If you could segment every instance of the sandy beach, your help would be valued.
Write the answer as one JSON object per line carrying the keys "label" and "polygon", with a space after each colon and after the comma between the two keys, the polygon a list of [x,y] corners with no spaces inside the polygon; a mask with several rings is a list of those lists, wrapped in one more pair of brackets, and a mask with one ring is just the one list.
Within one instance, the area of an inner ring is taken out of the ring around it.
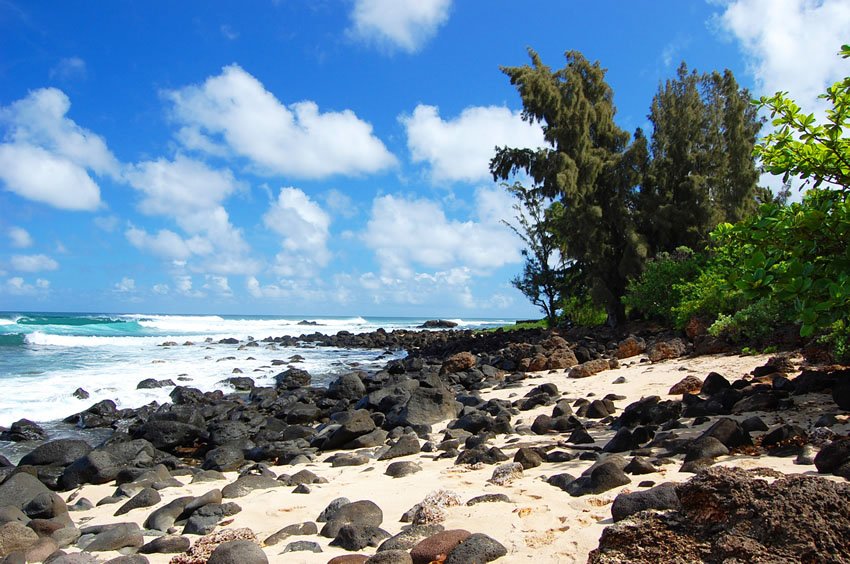
{"label": "sandy beach", "polygon": [[[566,462],[547,462],[526,470],[509,483],[500,486],[490,482],[496,465],[456,465],[453,459],[435,459],[438,452],[424,452],[388,461],[371,460],[365,465],[334,468],[324,461],[334,453],[321,453],[318,462],[270,468],[277,476],[307,469],[328,482],[309,485],[310,493],[293,493],[292,487],[257,490],[234,500],[243,510],[219,524],[215,530],[250,528],[260,541],[287,526],[315,519],[332,500],[343,496],[352,501],[371,500],[384,512],[381,527],[394,536],[402,530],[401,516],[433,491],[443,489],[456,493],[461,505],[446,508],[445,528],[486,534],[501,543],[507,550],[504,562],[585,562],[605,527],[611,523],[611,503],[619,493],[640,490],[639,482],[681,482],[694,475],[680,472],[681,460],[671,460],[653,473],[631,477],[631,482],[598,495],[572,496],[546,482],[547,477],[564,472],[577,476],[593,462],[577,458]],[[616,400],[617,414],[630,403],[653,394],[665,399],[679,399],[667,394],[671,387],[688,375],[703,379],[711,372],[718,372],[731,381],[745,376],[768,360],[768,356],[712,355],[650,363],[643,357],[626,358],[620,367],[580,379],[567,377],[568,369],[532,373],[516,388],[482,390],[481,397],[515,400],[545,382],[556,385],[563,399],[600,398],[611,392],[624,398]],[[332,539],[311,535],[295,536],[263,549],[270,562],[321,563],[350,552],[328,544]],[[741,419],[758,414],[771,429],[789,421],[810,430],[817,417],[836,408],[824,394],[813,394],[797,400],[797,409],[767,413],[753,412],[731,417]],[[786,474],[816,474],[815,466],[795,464],[794,457],[742,454],[720,456],[715,464],[747,468],[768,467]],[[119,517],[112,516],[118,506],[113,504],[70,513],[77,527],[132,521],[142,526],[153,507],[135,509]],[[511,458],[521,446],[563,446],[567,434],[522,434],[500,435],[491,442]],[[199,496],[234,481],[238,474],[227,472],[225,481],[195,483],[161,490],[162,505],[181,496]],[[61,494],[72,504],[84,497],[94,503],[114,493],[114,484],[85,485],[71,495]],[[393,478],[384,474],[389,463],[414,460],[423,470],[405,477]],[[522,412],[511,423],[520,429],[531,424],[537,415],[552,413],[551,405]],[[595,446],[603,446],[615,434],[607,425],[587,425]],[[289,541],[308,540],[319,544],[323,552],[283,552]],[[687,419],[678,431],[684,438],[698,436],[713,420],[694,426]],[[468,500],[484,494],[505,494],[509,500],[466,506]],[[150,562],[169,563],[172,554],[148,554]],[[437,444],[448,421],[434,427],[430,439]],[[842,434],[849,430],[846,416],[832,430]],[[357,554],[374,554],[375,548],[360,549]],[[361,453],[372,457],[377,448],[363,449]],[[101,553],[102,557],[121,555],[116,553]]]}

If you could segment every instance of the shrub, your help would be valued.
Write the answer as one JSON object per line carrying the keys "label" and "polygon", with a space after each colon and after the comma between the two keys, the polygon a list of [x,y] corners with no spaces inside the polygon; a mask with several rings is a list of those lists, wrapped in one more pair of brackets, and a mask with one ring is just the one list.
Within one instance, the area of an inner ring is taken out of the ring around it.
{"label": "shrub", "polygon": [[682,291],[686,283],[698,274],[703,259],[687,247],[678,247],[674,253],[663,252],[648,262],[641,276],[629,282],[623,302],[629,309],[645,318],[658,320],[672,325],[676,320],[675,309],[679,306],[683,296]]}

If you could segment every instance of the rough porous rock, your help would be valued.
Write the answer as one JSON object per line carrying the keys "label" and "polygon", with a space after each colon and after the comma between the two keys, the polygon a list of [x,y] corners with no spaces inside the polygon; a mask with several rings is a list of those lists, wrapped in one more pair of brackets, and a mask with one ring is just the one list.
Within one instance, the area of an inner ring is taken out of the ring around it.
{"label": "rough porous rock", "polygon": [[684,378],[672,386],[668,391],[668,395],[697,394],[700,392],[703,383],[701,379],[693,375],[689,375]]}
{"label": "rough porous rock", "polygon": [[38,536],[34,531],[18,521],[13,521],[0,525],[0,558],[4,557],[13,552],[26,550],[35,544],[38,540]]}
{"label": "rough porous rock", "polygon": [[338,546],[349,551],[355,551],[360,550],[368,546],[377,547],[384,540],[391,536],[388,532],[376,526],[348,524],[341,527],[335,538],[329,545]]}
{"label": "rough porous rock", "polygon": [[610,361],[603,359],[594,359],[577,365],[571,368],[568,373],[568,378],[586,378],[610,368]]}
{"label": "rough porous rock", "polygon": [[414,524],[404,529],[400,532],[382,543],[378,548],[378,553],[386,551],[408,551],[422,540],[431,536],[444,530],[443,526],[439,524],[424,524],[418,525]]}
{"label": "rough porous rock", "polygon": [[707,470],[675,488],[682,508],[665,513],[642,513],[604,530],[597,549],[590,553],[588,562],[592,564],[631,562],[754,562],[776,564],[787,562],[850,562],[850,505],[846,501],[850,495],[850,485],[820,478],[797,475],[780,478],[770,483],[759,477],[759,471],[717,467]]}
{"label": "rough porous rock", "polygon": [[249,528],[242,528],[240,529],[224,529],[208,535],[203,536],[192,545],[187,552],[177,555],[170,560],[170,564],[206,564],[214,550],[220,545],[227,542],[239,540],[245,540],[255,542],[257,541],[255,534]]}
{"label": "rough porous rock", "polygon": [[379,527],[383,520],[383,513],[380,508],[373,502],[369,500],[360,500],[342,506],[329,517],[319,534],[328,538],[335,538],[342,527],[348,524]]}
{"label": "rough porous rock", "polygon": [[668,340],[656,342],[648,346],[646,351],[650,361],[654,363],[664,360],[677,358],[685,354],[687,349],[685,344],[680,338],[676,338]]}
{"label": "rough porous rock", "polygon": [[619,359],[629,358],[643,353],[646,349],[646,344],[643,339],[633,336],[629,336],[618,344],[615,356]]}
{"label": "rough porous rock", "polygon": [[316,524],[312,522],[304,522],[286,526],[267,538],[266,538],[263,544],[267,546],[271,546],[277,544],[291,536],[305,536],[318,534],[318,528]]}
{"label": "rough porous rock", "polygon": [[447,358],[443,363],[440,370],[440,374],[446,374],[460,372],[468,370],[474,367],[476,363],[476,359],[474,355],[469,352],[461,352]]}

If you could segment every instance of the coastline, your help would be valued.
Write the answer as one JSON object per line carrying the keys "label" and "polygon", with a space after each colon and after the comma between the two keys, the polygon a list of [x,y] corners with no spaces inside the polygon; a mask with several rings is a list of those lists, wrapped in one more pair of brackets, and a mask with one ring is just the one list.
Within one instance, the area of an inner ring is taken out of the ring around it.
{"label": "coastline", "polygon": [[[286,526],[313,521],[337,497],[374,502],[382,511],[381,529],[394,536],[406,525],[398,519],[431,493],[444,488],[455,493],[461,504],[442,508],[445,518],[439,524],[448,530],[460,529],[485,535],[505,548],[503,561],[586,562],[605,528],[612,524],[611,507],[618,494],[647,490],[640,483],[684,482],[695,474],[682,471],[683,453],[672,453],[668,447],[637,445],[614,452],[601,452],[618,433],[612,428],[628,406],[654,394],[664,401],[682,401],[682,393],[670,394],[670,389],[688,375],[703,381],[715,371],[731,382],[745,378],[756,386],[771,379],[751,375],[770,361],[770,355],[746,356],[714,355],[679,357],[684,350],[669,354],[670,358],[649,362],[645,351],[612,362],[599,355],[580,364],[606,368],[587,375],[576,369],[576,362],[564,361],[565,350],[578,350],[580,344],[549,338],[529,344],[527,337],[502,335],[490,345],[504,351],[526,345],[522,353],[530,369],[541,363],[571,365],[524,372],[500,370],[490,378],[482,369],[495,359],[494,350],[481,350],[470,359],[462,353],[447,354],[458,348],[469,348],[471,340],[458,339],[456,344],[437,337],[422,345],[429,355],[412,355],[408,361],[389,363],[386,380],[372,383],[373,393],[405,381],[416,367],[422,386],[452,385],[451,401],[460,400],[465,409],[419,430],[415,452],[379,461],[391,445],[413,435],[399,431],[369,447],[317,450],[314,456],[291,456],[292,465],[264,461],[275,477],[307,470],[328,482],[297,485],[286,481],[218,502],[236,502],[241,510],[218,521],[211,530],[250,528],[261,542]],[[700,417],[704,420],[676,416],[685,424],[673,428],[679,441],[692,441],[723,417],[739,421],[759,416],[770,431],[790,423],[812,431],[818,417],[831,411],[838,415],[831,431],[842,436],[850,432],[847,416],[821,391],[794,399],[793,407],[759,404],[766,408]],[[157,491],[160,501],[116,517],[115,510],[131,498],[67,514],[77,528],[120,523],[135,523],[141,532],[153,511],[183,496],[198,497],[236,482],[238,473],[227,470],[221,480],[188,484],[196,470],[174,471],[176,482]],[[545,480],[560,475],[579,477],[601,457],[618,457],[627,463],[635,453],[655,462],[653,471],[628,477],[629,482],[601,492],[575,496]],[[270,562],[328,562],[332,557],[357,554],[375,555],[375,546],[365,546],[353,551],[329,545],[333,539],[312,534],[292,536],[262,549]],[[796,455],[773,456],[759,449],[721,454],[708,466],[754,468],[765,466],[785,474],[818,474],[813,464],[795,464]],[[540,425],[566,403],[593,443],[569,442],[573,431],[541,430]],[[114,479],[98,485],[87,483],[59,493],[69,507],[84,498],[95,504],[117,492]],[[348,380],[353,392],[338,384],[335,399],[352,408],[369,408],[374,419],[401,418],[397,412],[382,413],[363,399],[363,390]],[[614,414],[588,414],[581,401],[590,404],[613,393]],[[394,479],[384,473],[395,462],[416,462],[422,470]],[[317,543],[322,553],[281,552],[293,540]],[[521,450],[525,464],[496,480],[493,471],[516,458]],[[528,463],[529,451],[540,453],[566,452],[568,456]],[[487,494],[504,494],[509,500],[466,505],[470,499]],[[464,426],[482,439],[485,448],[477,448],[456,429]],[[146,554],[149,562],[170,562],[173,554]],[[340,429],[333,424],[318,425],[327,440]],[[785,368],[797,373],[803,360],[794,356]],[[494,446],[507,460],[484,460]],[[449,425],[457,438],[455,444],[442,443]],[[493,422],[512,408],[507,427]],[[616,352],[633,343],[626,339],[605,354]],[[477,407],[484,407],[498,414],[488,420]],[[221,394],[208,405],[235,400]],[[97,553],[103,558],[120,556],[116,550]],[[345,466],[328,463],[343,454]],[[335,416],[341,428],[349,424],[343,417]],[[65,552],[79,552],[79,546],[69,545]],[[510,432],[487,433],[486,427]],[[757,443],[764,432],[752,432]],[[177,447],[186,456],[192,449]],[[155,537],[144,533],[144,543]],[[473,454],[462,462],[462,453]],[[185,535],[194,542],[199,536]]]}

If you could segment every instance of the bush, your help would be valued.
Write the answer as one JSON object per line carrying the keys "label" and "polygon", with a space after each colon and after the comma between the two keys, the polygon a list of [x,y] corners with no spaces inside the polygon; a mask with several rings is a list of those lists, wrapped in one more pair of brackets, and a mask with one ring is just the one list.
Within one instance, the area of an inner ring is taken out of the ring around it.
{"label": "bush", "polygon": [[762,341],[769,338],[774,332],[777,326],[787,323],[787,319],[783,312],[788,309],[783,305],[768,299],[763,299],[749,305],[730,315],[722,313],[718,315],[716,321],[707,329],[710,335],[723,338],[731,342]]}
{"label": "bush", "polygon": [[574,295],[561,301],[562,319],[565,324],[571,324],[576,326],[589,327],[604,324],[607,320],[607,315],[605,310],[594,303],[590,297],[586,295],[580,296]]}
{"label": "bush", "polygon": [[697,276],[704,260],[701,256],[696,255],[687,247],[678,247],[674,253],[663,252],[648,262],[640,277],[629,282],[623,302],[631,311],[645,318],[658,320],[670,324],[676,321],[676,309],[681,303],[683,296],[682,292],[687,282]]}

